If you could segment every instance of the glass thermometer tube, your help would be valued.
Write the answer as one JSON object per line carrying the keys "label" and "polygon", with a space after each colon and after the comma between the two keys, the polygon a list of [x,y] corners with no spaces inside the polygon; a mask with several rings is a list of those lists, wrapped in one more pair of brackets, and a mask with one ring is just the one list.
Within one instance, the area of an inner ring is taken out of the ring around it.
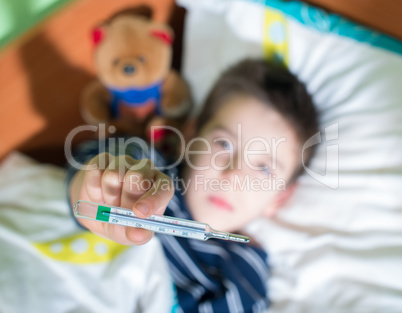
{"label": "glass thermometer tube", "polygon": [[211,228],[208,224],[183,219],[160,215],[152,215],[145,219],[140,218],[135,215],[132,210],[87,201],[79,200],[74,204],[74,213],[76,217],[110,223],[120,225],[147,229],[154,232],[194,239],[205,240],[212,238],[227,240],[245,243],[250,241],[249,237],[215,230]]}

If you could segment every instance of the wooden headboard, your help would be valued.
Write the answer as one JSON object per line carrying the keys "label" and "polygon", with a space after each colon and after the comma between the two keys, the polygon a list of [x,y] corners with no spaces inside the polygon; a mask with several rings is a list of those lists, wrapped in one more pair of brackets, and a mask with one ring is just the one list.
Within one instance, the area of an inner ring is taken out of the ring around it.
{"label": "wooden headboard", "polygon": [[364,25],[365,25],[399,39],[402,40],[402,1],[388,0],[305,0],[307,2],[344,16]]}
{"label": "wooden headboard", "polygon": [[[176,40],[174,48],[174,68],[180,69],[181,36],[183,27],[184,11],[174,6],[173,0],[82,0],[73,1],[26,35],[9,45],[0,52],[0,93],[2,101],[0,119],[0,160],[13,150],[19,150],[43,162],[58,164],[64,164],[63,144],[65,138],[71,129],[84,123],[79,113],[79,98],[82,87],[94,77],[94,67],[92,61],[92,50],[89,34],[94,25],[108,17],[113,12],[129,6],[146,3],[154,8],[155,18],[160,21],[170,21],[176,32]],[[310,0],[308,1],[399,38],[402,38],[402,2],[391,0]],[[85,134],[76,138],[75,142],[82,140]]]}

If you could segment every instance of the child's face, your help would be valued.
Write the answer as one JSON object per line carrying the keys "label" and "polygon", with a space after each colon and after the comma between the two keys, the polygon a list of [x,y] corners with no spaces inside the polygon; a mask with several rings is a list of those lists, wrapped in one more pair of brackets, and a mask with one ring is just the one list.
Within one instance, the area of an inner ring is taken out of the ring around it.
{"label": "child's face", "polygon": [[279,194],[284,191],[286,183],[300,164],[299,157],[300,145],[292,128],[289,124],[281,115],[253,97],[243,96],[231,97],[217,110],[215,114],[204,126],[196,138],[203,138],[204,142],[197,140],[189,147],[190,151],[204,151],[190,155],[190,164],[187,164],[185,175],[186,183],[190,184],[185,196],[191,214],[196,221],[207,223],[215,229],[232,232],[240,230],[251,221],[263,215],[272,215],[276,207]]}

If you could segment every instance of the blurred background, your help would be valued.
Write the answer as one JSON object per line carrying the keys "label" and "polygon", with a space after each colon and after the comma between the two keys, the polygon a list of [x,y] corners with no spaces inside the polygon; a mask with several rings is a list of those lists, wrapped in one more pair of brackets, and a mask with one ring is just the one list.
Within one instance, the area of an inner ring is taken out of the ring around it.
{"label": "blurred background", "polygon": [[[60,164],[64,163],[63,150],[64,139],[71,129],[83,123],[79,113],[79,96],[82,89],[94,76],[94,69],[92,61],[92,46],[90,38],[91,29],[114,12],[126,7],[145,3],[153,7],[156,20],[168,22],[172,25],[176,33],[173,67],[180,70],[181,42],[185,10],[177,8],[173,0],[149,0],[145,1],[125,0],[0,0],[0,161],[12,150],[19,150],[40,161]],[[397,38],[402,38],[402,1],[358,0],[351,1],[343,0],[315,0],[309,2],[351,18],[356,21],[382,31]],[[84,135],[75,138],[75,142],[83,139]]]}

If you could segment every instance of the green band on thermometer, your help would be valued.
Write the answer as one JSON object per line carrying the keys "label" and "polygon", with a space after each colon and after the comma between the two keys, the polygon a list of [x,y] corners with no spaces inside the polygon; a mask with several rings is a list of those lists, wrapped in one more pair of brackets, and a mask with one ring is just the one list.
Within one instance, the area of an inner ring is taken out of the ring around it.
{"label": "green band on thermometer", "polygon": [[106,213],[110,214],[111,209],[109,208],[111,207],[107,207],[100,205],[99,205],[97,211],[96,220],[100,221],[109,222],[109,215],[103,214]]}
{"label": "green band on thermometer", "polygon": [[130,210],[123,208],[105,205],[87,201],[79,200],[74,206],[74,213],[77,217],[115,224],[124,226],[141,228],[168,235],[172,235],[182,237],[201,240],[206,240],[213,238],[246,243],[250,241],[249,237],[215,230],[211,228],[208,224],[173,217],[158,215],[153,215],[145,219],[139,218]]}

